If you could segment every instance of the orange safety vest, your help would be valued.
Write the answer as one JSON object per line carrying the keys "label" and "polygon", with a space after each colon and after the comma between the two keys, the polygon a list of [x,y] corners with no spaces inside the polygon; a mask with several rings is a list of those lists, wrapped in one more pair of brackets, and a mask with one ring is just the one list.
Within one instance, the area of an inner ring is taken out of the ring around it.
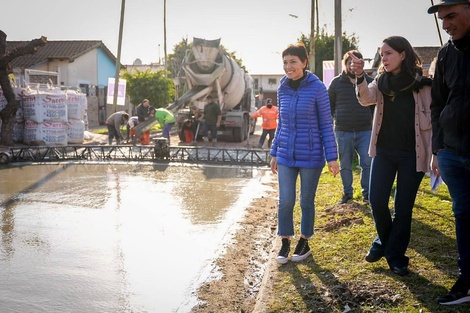
{"label": "orange safety vest", "polygon": [[260,116],[264,117],[263,118],[262,124],[262,128],[268,130],[275,129],[277,128],[278,108],[277,106],[273,106],[270,108],[265,107],[267,106],[263,106],[256,112],[251,115],[252,118],[256,118]]}

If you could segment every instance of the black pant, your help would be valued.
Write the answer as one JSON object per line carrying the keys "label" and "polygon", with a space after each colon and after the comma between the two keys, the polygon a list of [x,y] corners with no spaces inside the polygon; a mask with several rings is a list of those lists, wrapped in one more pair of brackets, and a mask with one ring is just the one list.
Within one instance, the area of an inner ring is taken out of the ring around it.
{"label": "black pant", "polygon": [[108,143],[111,145],[114,137],[115,139],[116,137],[116,141],[119,145],[122,136],[121,135],[119,130],[118,132],[114,126],[115,125],[107,125],[108,131]]}
{"label": "black pant", "polygon": [[273,139],[275,134],[275,130],[277,129],[263,129],[262,134],[259,141],[259,146],[262,147],[267,136],[269,134],[268,144],[268,148],[270,148],[272,144]]}

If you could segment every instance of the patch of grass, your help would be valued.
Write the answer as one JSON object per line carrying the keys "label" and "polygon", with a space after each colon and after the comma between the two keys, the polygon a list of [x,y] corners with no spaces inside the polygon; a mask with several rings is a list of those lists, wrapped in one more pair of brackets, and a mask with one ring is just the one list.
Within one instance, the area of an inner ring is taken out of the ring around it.
{"label": "patch of grass", "polygon": [[[412,234],[407,254],[410,258],[409,276],[399,277],[390,271],[385,259],[375,263],[367,263],[364,258],[376,234],[370,207],[362,203],[358,170],[354,174],[354,204],[336,205],[342,195],[342,187],[340,175],[335,178],[325,169],[318,187],[316,198],[315,234],[309,242],[312,250],[313,257],[299,263],[288,262],[272,272],[274,284],[266,312],[346,312],[348,307],[354,312],[470,312],[470,305],[450,306],[439,306],[435,298],[446,293],[456,280],[458,271],[454,221],[451,198],[445,185],[440,186],[435,193],[430,191],[429,178],[425,176],[419,189],[413,213]],[[300,208],[297,203],[295,210],[295,220],[297,239],[299,232]],[[390,197],[390,207],[393,208],[393,196]]]}

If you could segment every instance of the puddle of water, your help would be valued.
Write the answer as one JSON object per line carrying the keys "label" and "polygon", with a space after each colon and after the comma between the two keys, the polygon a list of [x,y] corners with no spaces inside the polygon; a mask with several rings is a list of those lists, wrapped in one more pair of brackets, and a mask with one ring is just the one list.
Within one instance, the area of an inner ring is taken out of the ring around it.
{"label": "puddle of water", "polygon": [[2,309],[13,312],[186,312],[197,302],[193,294],[199,285],[208,278],[213,261],[223,250],[253,197],[261,194],[264,188],[261,182],[266,171],[254,168],[170,166],[141,164],[99,165],[46,164],[4,168],[0,170],[0,290]]}

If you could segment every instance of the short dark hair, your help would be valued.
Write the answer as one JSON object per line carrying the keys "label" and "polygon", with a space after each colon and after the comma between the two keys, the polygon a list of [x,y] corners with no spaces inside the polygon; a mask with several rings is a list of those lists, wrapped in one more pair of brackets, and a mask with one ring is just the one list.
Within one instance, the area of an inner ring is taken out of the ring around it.
{"label": "short dark hair", "polygon": [[305,70],[309,67],[308,56],[307,50],[305,46],[302,42],[299,42],[295,44],[290,44],[282,53],[282,58],[283,58],[288,55],[295,56],[299,58],[301,62],[307,61]]}

